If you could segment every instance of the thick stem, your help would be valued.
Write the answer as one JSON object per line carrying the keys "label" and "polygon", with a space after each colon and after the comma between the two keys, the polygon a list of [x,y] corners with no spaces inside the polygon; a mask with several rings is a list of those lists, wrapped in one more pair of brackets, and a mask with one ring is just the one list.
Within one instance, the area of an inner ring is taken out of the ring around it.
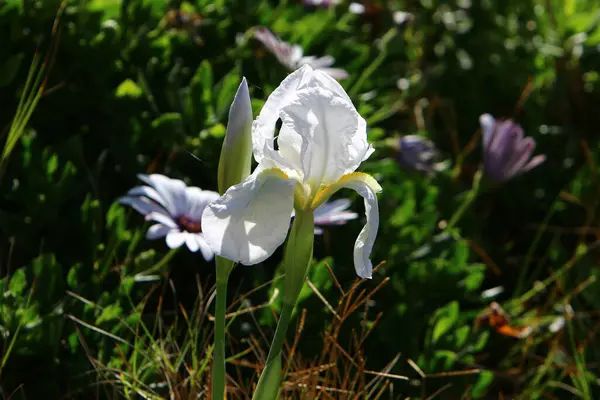
{"label": "thick stem", "polygon": [[212,392],[212,400],[223,400],[225,397],[226,371],[225,360],[225,318],[227,306],[227,284],[230,273],[235,264],[229,260],[217,256],[216,263],[216,300],[215,317],[214,336],[213,359]]}
{"label": "thick stem", "polygon": [[283,304],[273,341],[271,345],[265,367],[261,375],[252,400],[273,400],[277,399],[282,372],[282,351],[293,310],[309,269],[312,260],[314,237],[314,218],[312,210],[296,210],[296,214],[286,246],[283,263],[286,275],[284,283]]}

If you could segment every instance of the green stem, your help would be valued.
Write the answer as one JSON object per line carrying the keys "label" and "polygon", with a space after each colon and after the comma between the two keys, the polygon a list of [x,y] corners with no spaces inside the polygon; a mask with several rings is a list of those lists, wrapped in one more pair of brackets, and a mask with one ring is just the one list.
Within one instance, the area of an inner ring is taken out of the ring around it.
{"label": "green stem", "polygon": [[472,188],[466,196],[465,199],[458,209],[453,214],[445,229],[446,231],[450,232],[450,231],[462,217],[465,212],[477,197],[480,191],[481,183],[482,172],[478,171],[474,177],[473,184]]}
{"label": "green stem", "polygon": [[392,28],[381,38],[380,43],[380,47],[381,51],[378,55],[368,67],[364,69],[362,73],[356,82],[352,87],[349,92],[349,96],[352,97],[356,96],[366,81],[383,63],[387,57],[388,54],[387,47],[390,41],[396,36],[397,30],[394,28]]}
{"label": "green stem", "polygon": [[227,305],[227,285],[230,274],[235,264],[231,261],[217,256],[216,261],[216,301],[215,316],[214,337],[213,360],[212,391],[212,400],[222,400],[225,398],[226,376],[225,349],[225,324]]}
{"label": "green stem", "polygon": [[279,387],[282,377],[282,351],[291,317],[299,294],[305,281],[312,259],[314,239],[314,218],[312,210],[305,210],[297,209],[296,214],[286,246],[283,263],[286,275],[284,283],[283,304],[273,341],[270,348],[265,367],[261,375],[255,392],[252,398],[254,400],[274,400],[278,398]]}

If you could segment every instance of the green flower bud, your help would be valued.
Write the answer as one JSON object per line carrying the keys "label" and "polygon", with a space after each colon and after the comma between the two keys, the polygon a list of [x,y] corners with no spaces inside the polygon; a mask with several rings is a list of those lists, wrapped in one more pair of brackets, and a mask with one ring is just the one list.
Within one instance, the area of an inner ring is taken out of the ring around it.
{"label": "green flower bud", "polygon": [[223,194],[228,188],[241,182],[250,175],[252,152],[252,141],[251,134],[253,117],[248,87],[245,77],[239,86],[230,109],[226,134],[221,151],[218,169],[218,189],[220,194]]}

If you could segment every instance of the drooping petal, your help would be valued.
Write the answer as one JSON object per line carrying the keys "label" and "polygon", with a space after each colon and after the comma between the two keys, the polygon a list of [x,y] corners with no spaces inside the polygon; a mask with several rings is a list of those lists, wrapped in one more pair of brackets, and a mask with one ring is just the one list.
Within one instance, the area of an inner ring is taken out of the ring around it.
{"label": "drooping petal", "polygon": [[185,241],[186,235],[187,233],[176,230],[172,230],[167,234],[166,238],[166,242],[168,247],[172,249],[174,249],[180,247]]}
{"label": "drooping petal", "polygon": [[146,234],[146,238],[150,240],[161,238],[166,236],[173,228],[171,228],[161,224],[157,224],[150,226]]}
{"label": "drooping petal", "polygon": [[164,206],[172,216],[178,216],[184,214],[186,207],[186,195],[185,190],[186,186],[183,181],[176,179],[172,179],[160,174],[155,174],[147,175],[139,174],[138,178],[156,190],[165,203]]}
{"label": "drooping petal", "polygon": [[252,265],[263,261],[271,255],[285,240],[289,226],[290,216],[293,208],[295,181],[290,179],[279,170],[271,169],[270,170],[256,171],[243,182],[228,189],[224,195],[207,206],[202,217],[203,236],[207,243],[215,254],[236,262],[246,265]]}
{"label": "drooping petal", "polygon": [[298,91],[295,98],[281,112],[283,124],[288,128],[299,134],[302,138],[301,160],[304,177],[304,181],[318,188],[322,184],[327,185],[335,182],[341,178],[347,170],[357,167],[364,154],[360,154],[358,162],[356,151],[352,146],[352,139],[357,130],[358,124],[358,114],[351,103],[335,95],[329,90],[317,87]]}
{"label": "drooping petal", "polygon": [[252,133],[253,148],[255,160],[259,163],[261,163],[266,142],[273,141],[276,123],[279,118],[279,113],[282,107],[292,98],[302,82],[308,79],[313,72],[309,66],[303,66],[286,77],[276,89],[271,93],[253,124]]}
{"label": "drooping petal", "polygon": [[338,182],[323,189],[314,200],[312,206],[317,207],[342,188],[349,188],[354,190],[364,198],[365,210],[367,220],[355,243],[354,252],[354,258],[355,268],[358,275],[363,278],[371,278],[373,266],[369,258],[377,233],[379,222],[379,214],[376,194],[382,191],[381,187],[374,178],[367,174],[356,172],[344,176]]}
{"label": "drooping petal", "polygon": [[187,209],[184,214],[187,217],[199,222],[201,220],[202,214],[205,208],[210,202],[214,201],[220,197],[218,193],[216,192],[206,190],[202,190],[196,187],[186,187],[187,203]]}

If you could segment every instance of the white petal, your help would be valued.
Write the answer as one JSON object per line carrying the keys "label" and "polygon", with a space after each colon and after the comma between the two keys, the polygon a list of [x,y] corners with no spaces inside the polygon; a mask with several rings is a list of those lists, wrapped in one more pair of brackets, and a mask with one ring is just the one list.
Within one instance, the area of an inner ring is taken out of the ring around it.
{"label": "white petal", "polygon": [[336,183],[347,171],[356,169],[364,156],[366,149],[354,147],[353,139],[359,127],[359,116],[351,103],[335,95],[330,90],[318,87],[305,89],[298,91],[294,99],[280,112],[284,125],[298,133],[302,138],[301,158],[304,181],[315,187]]}
{"label": "white petal", "polygon": [[308,66],[304,66],[287,76],[275,90],[271,93],[253,124],[253,132],[252,136],[254,156],[256,161],[259,163],[263,160],[263,151],[265,147],[265,142],[273,140],[276,122],[279,118],[279,113],[282,107],[286,105],[290,98],[292,98],[301,84],[312,76],[313,70]]}
{"label": "white petal", "polygon": [[373,266],[369,258],[377,233],[379,222],[379,218],[377,198],[375,194],[381,191],[381,187],[373,177],[363,173],[355,172],[344,177],[334,184],[321,191],[313,201],[313,207],[318,206],[341,188],[351,188],[360,194],[364,199],[366,218],[366,223],[359,235],[355,243],[354,252],[354,258],[355,268],[358,275],[363,278],[371,278]]}
{"label": "white petal", "polygon": [[199,245],[197,240],[196,239],[196,234],[187,232],[185,232],[185,242],[187,246],[191,252],[195,252],[199,250]]}
{"label": "white petal", "polygon": [[489,114],[482,114],[479,119],[482,131],[482,139],[484,148],[489,145],[495,129],[496,123],[495,119]]}
{"label": "white petal", "polygon": [[173,229],[171,228],[161,224],[156,224],[151,226],[150,227],[146,234],[146,239],[152,240],[164,237]]}
{"label": "white petal", "polygon": [[203,190],[199,188],[195,187],[186,187],[187,203],[187,209],[184,214],[185,216],[197,221],[201,221],[202,214],[205,208],[210,202],[214,201],[220,197],[218,193],[213,191]]}
{"label": "white petal", "polygon": [[295,181],[288,179],[280,170],[267,170],[260,172],[256,171],[243,182],[228,189],[224,195],[207,206],[203,214],[202,223],[204,238],[214,253],[227,259],[247,265],[251,265],[264,261],[285,241],[289,227],[290,216],[293,208]]}
{"label": "white petal", "polygon": [[198,243],[201,254],[202,253],[203,257],[206,261],[210,261],[214,258],[214,254],[206,242],[203,236],[203,234],[199,233],[200,234],[195,234],[196,239]]}
{"label": "white petal", "polygon": [[166,238],[166,242],[168,247],[172,249],[173,249],[180,247],[184,242],[186,237],[186,232],[182,232],[177,230],[172,230],[167,234]]}
{"label": "white petal", "polygon": [[352,181],[343,186],[356,190],[364,199],[366,221],[365,225],[359,234],[355,243],[354,250],[354,263],[357,274],[362,278],[371,279],[373,267],[370,258],[369,258],[376,238],[379,224],[379,215],[377,197],[370,187],[359,181]]}
{"label": "white petal", "polygon": [[155,202],[165,208],[166,208],[166,204],[165,199],[163,199],[157,191],[151,187],[147,186],[138,186],[133,188],[127,192],[127,196],[134,197],[145,197]]}
{"label": "white petal", "polygon": [[164,206],[172,216],[176,216],[183,215],[187,206],[185,188],[187,187],[183,181],[169,178],[163,175],[158,174],[144,175],[139,173],[138,178],[155,189],[164,201]]}
{"label": "white petal", "polygon": [[337,96],[342,98],[351,103],[351,100],[348,95],[344,89],[337,80],[328,74],[324,72],[327,69],[319,69],[314,71],[310,78],[312,79],[307,79],[305,83],[299,87],[301,88],[318,87],[324,88],[332,92]]}
{"label": "white petal", "polygon": [[148,221],[154,221],[169,227],[172,228],[177,228],[178,226],[176,222],[169,216],[163,213],[162,213],[153,212],[147,215],[146,215],[145,219]]}
{"label": "white petal", "polygon": [[119,198],[119,203],[133,208],[141,214],[144,215],[154,212],[166,214],[165,210],[157,204],[145,198],[139,198],[133,197],[126,196]]}

